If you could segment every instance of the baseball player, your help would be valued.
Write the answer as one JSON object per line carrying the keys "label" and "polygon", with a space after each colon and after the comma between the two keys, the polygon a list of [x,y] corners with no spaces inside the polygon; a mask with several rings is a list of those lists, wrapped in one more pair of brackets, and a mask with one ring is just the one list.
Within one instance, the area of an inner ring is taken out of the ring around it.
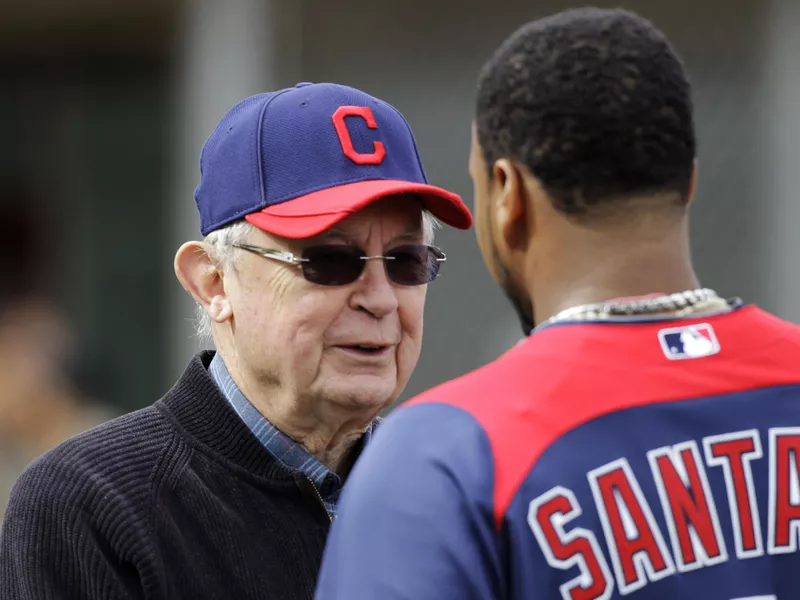
{"label": "baseball player", "polygon": [[476,231],[485,263],[518,312],[529,337],[489,365],[420,395],[391,415],[351,475],[326,552],[317,591],[317,600],[613,599],[793,600],[800,597],[797,550],[800,522],[800,329],[756,307],[723,298],[697,281],[690,256],[687,215],[696,180],[696,148],[690,85],[681,62],[662,33],[640,17],[621,10],[580,9],[563,12],[525,25],[500,46],[479,77],[470,170],[475,186]]}

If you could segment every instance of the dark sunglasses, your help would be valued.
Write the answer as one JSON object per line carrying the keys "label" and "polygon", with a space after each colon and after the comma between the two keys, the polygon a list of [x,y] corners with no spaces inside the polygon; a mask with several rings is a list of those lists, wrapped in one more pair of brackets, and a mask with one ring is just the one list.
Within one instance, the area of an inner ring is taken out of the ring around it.
{"label": "dark sunglasses", "polygon": [[379,256],[369,256],[357,247],[343,244],[312,246],[304,249],[299,257],[290,252],[264,248],[247,244],[233,244],[233,246],[264,257],[300,267],[304,278],[311,283],[328,286],[347,285],[357,280],[362,273],[368,260],[383,259],[387,278],[396,285],[413,286],[430,283],[437,277],[441,263],[446,260],[446,255],[436,247],[420,244],[409,244],[396,247]]}

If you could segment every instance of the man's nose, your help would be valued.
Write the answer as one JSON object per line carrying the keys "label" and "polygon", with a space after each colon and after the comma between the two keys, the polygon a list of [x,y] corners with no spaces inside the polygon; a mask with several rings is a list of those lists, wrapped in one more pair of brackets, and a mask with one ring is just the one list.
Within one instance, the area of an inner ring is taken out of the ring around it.
{"label": "man's nose", "polygon": [[356,289],[352,297],[353,307],[357,309],[364,310],[377,318],[382,318],[398,310],[398,301],[395,288],[392,284],[387,275],[385,267],[385,258],[367,258],[364,270],[359,278],[355,283]]}

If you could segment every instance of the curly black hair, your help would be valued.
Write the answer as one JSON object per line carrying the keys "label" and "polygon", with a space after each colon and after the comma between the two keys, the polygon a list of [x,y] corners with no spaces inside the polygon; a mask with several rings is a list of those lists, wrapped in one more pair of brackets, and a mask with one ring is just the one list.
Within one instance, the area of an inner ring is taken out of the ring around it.
{"label": "curly black hair", "polygon": [[496,159],[509,158],[525,166],[542,184],[557,208],[570,215],[593,214],[617,200],[666,195],[682,207],[688,201],[696,151],[691,87],[681,61],[664,35],[649,22],[629,11],[582,8],[565,11],[524,25],[503,43],[484,66],[479,76],[475,120],[478,140],[489,171]]}

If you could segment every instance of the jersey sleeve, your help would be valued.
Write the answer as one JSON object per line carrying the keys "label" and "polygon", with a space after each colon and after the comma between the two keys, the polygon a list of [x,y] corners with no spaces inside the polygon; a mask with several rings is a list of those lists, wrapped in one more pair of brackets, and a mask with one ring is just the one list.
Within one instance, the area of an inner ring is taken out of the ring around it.
{"label": "jersey sleeve", "polygon": [[338,516],[332,527],[317,588],[316,600],[487,600],[500,597],[500,573],[497,538],[492,506],[493,490],[492,456],[488,438],[470,414],[456,407],[440,404],[421,404],[400,408],[387,418],[357,463],[343,490]]}

